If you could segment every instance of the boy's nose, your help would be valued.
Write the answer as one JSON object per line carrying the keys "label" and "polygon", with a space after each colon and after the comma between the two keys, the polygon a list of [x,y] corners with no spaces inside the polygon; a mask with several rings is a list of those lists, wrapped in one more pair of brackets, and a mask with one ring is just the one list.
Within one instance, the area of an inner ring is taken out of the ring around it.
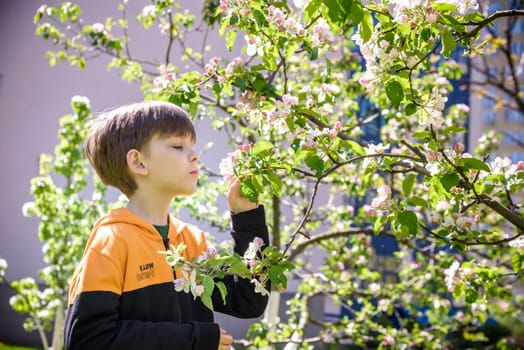
{"label": "boy's nose", "polygon": [[190,160],[191,162],[198,161],[199,159],[199,155],[194,149],[190,155]]}

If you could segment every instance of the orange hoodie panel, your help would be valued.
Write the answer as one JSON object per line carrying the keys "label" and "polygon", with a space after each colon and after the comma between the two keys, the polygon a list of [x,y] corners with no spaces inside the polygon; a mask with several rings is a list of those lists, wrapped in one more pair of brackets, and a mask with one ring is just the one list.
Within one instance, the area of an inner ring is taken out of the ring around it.
{"label": "orange hoodie panel", "polygon": [[[108,291],[118,295],[149,286],[173,281],[174,276],[170,266],[165,261],[165,255],[159,252],[166,250],[162,238],[153,225],[135,215],[127,209],[122,208],[111,211],[96,222],[86,246],[83,258],[73,276],[69,293],[69,306],[73,303],[76,296],[83,292],[98,291]],[[186,260],[200,256],[207,247],[207,240],[202,232],[170,216],[168,236],[170,245],[177,245],[183,242],[186,246],[185,253]],[[98,274],[93,271],[105,271]],[[86,274],[87,269],[90,273]]]}

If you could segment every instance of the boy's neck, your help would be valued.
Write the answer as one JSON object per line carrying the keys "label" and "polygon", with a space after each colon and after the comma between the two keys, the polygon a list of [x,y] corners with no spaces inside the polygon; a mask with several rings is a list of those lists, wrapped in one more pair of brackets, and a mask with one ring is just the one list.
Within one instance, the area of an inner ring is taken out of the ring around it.
{"label": "boy's neck", "polygon": [[140,196],[132,196],[129,200],[127,207],[131,212],[154,225],[164,225],[168,224],[168,220],[169,208],[170,201],[164,200],[154,200],[138,197]]}

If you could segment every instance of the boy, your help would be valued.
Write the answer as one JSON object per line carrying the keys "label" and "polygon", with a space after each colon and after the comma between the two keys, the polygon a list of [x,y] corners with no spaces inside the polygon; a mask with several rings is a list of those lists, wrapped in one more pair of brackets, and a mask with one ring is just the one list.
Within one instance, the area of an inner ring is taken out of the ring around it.
{"label": "boy", "polygon": [[[171,245],[186,244],[185,258],[198,257],[207,249],[205,235],[168,214],[168,209],[173,197],[194,194],[197,185],[199,156],[194,149],[196,135],[192,122],[183,110],[170,103],[155,101],[132,104],[118,108],[97,119],[86,137],[85,148],[88,159],[103,182],[119,189],[129,200],[127,207],[113,210],[97,221],[87,243],[82,260],[75,272],[70,287],[65,327],[65,343],[67,349],[142,349],[147,350],[176,349],[215,350],[230,349],[233,339],[227,332],[214,323],[212,312],[190,294],[175,291],[173,281],[175,276],[164,255],[158,253]],[[230,181],[227,197],[232,217],[232,233],[235,243],[235,251],[242,255],[252,240],[258,236],[268,243],[268,235],[263,208],[241,196],[239,180]],[[223,281],[229,289],[225,306],[218,292],[213,296],[215,310],[242,318],[259,317],[267,305],[267,297],[257,293],[249,280],[228,276]]]}

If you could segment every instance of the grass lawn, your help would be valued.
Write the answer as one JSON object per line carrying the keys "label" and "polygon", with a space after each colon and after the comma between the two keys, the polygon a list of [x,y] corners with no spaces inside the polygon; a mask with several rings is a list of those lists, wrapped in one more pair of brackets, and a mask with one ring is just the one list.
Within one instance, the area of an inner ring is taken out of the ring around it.
{"label": "grass lawn", "polygon": [[0,350],[37,350],[37,348],[26,347],[20,346],[14,346],[1,343],[0,344]]}

